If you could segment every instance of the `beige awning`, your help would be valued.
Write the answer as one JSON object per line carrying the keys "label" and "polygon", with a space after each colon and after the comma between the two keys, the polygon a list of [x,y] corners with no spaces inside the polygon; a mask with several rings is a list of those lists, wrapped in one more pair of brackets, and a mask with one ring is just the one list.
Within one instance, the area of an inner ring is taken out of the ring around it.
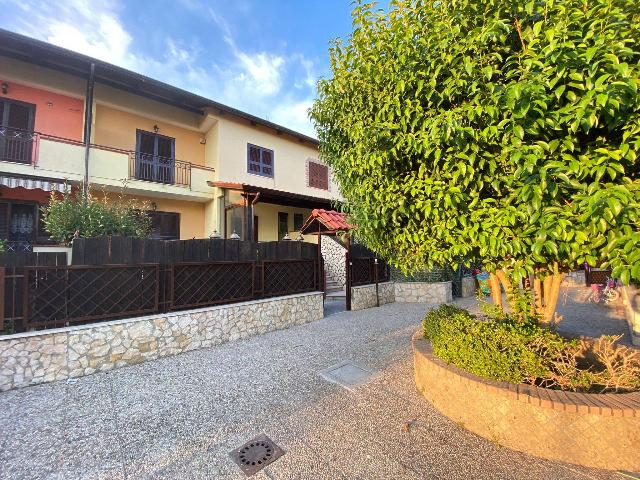
{"label": "beige awning", "polygon": [[0,176],[0,185],[12,188],[24,188],[30,190],[39,189],[47,192],[56,191],[64,193],[65,189],[65,183],[54,181],[41,179],[37,179],[25,177],[20,177]]}

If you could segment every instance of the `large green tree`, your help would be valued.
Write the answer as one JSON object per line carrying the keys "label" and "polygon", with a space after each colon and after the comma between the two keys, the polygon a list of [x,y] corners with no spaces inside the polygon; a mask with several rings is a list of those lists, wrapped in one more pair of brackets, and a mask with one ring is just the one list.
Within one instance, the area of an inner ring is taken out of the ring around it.
{"label": "large green tree", "polygon": [[384,12],[372,4],[357,4],[353,12],[353,33],[345,41],[335,41],[330,51],[332,78],[318,82],[319,93],[311,113],[320,141],[321,156],[331,165],[361,239],[403,270],[416,270],[463,260],[479,261],[506,282],[529,277],[537,295],[537,303],[548,318],[553,312],[562,275],[586,261],[592,265],[610,266],[622,281],[640,280],[640,90],[640,3],[636,0],[543,0],[510,3],[500,0],[394,0]]}

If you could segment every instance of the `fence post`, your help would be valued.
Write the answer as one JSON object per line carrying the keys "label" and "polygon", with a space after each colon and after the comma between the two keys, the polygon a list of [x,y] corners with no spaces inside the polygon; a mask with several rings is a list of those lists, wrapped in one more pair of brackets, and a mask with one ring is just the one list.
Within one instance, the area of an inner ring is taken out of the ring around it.
{"label": "fence post", "polygon": [[5,306],[5,268],[3,265],[0,269],[0,333],[4,330]]}
{"label": "fence post", "polygon": [[345,259],[345,281],[346,279],[345,286],[345,309],[350,312],[351,309],[351,279],[352,271],[351,267],[352,265],[349,251],[346,252]]}
{"label": "fence post", "polygon": [[[25,332],[27,328],[29,312],[29,297],[30,299],[29,290],[29,268],[23,268],[22,283],[23,293],[22,318],[20,328],[16,330],[16,322],[14,322],[14,332]],[[16,270],[14,267],[14,273]]]}
{"label": "fence post", "polygon": [[373,261],[374,267],[374,277],[376,293],[376,306],[378,307],[380,306],[379,295],[379,288],[378,267],[378,259],[374,257]]}

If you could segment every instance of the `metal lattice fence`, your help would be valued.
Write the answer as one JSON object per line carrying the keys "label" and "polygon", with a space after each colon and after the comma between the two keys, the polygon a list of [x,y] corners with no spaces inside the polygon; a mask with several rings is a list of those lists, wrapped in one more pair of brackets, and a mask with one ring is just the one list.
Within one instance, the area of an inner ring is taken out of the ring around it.
{"label": "metal lattice fence", "polygon": [[[213,240],[156,243],[147,239],[135,239],[145,247],[139,253],[133,252],[137,242],[124,238],[117,241],[113,238],[109,249],[81,248],[79,257],[84,261],[95,262],[68,266],[66,254],[56,254],[55,258],[42,254],[28,253],[0,255],[0,334],[60,327],[85,322],[92,322],[227,303],[320,290],[321,283],[315,246],[289,242],[271,242],[265,245],[252,242]],[[119,259],[129,260],[137,256],[145,263],[110,264],[108,260]],[[191,260],[191,257],[207,258],[212,256],[221,257],[208,260]]]}
{"label": "metal lattice fence", "polygon": [[426,271],[417,272],[410,275],[406,275],[396,268],[391,268],[391,277],[394,281],[401,282],[418,282],[433,283],[451,280],[451,272],[449,269],[441,268],[436,268]]}
{"label": "metal lattice fence", "polygon": [[351,258],[350,261],[351,285],[355,286],[371,284],[378,282],[387,282],[391,279],[390,272],[390,268],[387,263],[380,259],[369,257],[365,258]]}
{"label": "metal lattice fence", "polygon": [[171,296],[169,308],[174,309],[212,305],[227,302],[248,300],[254,297],[254,262],[210,262],[208,263],[181,263],[173,265],[171,271]]}
{"label": "metal lattice fence", "polygon": [[24,293],[24,328],[49,328],[93,320],[100,320],[156,312],[158,307],[159,265],[127,265],[121,266],[112,265],[108,266],[82,266],[28,267],[25,271],[26,287]]}
{"label": "metal lattice fence", "polygon": [[267,261],[263,262],[263,276],[262,280],[263,292],[265,296],[277,295],[287,293],[299,293],[316,290],[318,289],[317,261],[311,260],[282,260],[278,261]]}

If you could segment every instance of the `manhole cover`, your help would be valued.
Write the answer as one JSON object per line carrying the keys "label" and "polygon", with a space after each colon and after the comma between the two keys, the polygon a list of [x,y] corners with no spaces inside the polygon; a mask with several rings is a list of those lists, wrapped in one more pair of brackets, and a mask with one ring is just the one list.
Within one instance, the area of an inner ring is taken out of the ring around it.
{"label": "manhole cover", "polygon": [[341,385],[350,390],[351,390],[367,382],[372,377],[372,373],[350,362],[342,362],[318,372],[322,377],[331,382]]}
{"label": "manhole cover", "polygon": [[279,447],[268,437],[263,433],[229,453],[233,460],[247,476],[252,476],[263,468],[282,456],[285,452]]}

